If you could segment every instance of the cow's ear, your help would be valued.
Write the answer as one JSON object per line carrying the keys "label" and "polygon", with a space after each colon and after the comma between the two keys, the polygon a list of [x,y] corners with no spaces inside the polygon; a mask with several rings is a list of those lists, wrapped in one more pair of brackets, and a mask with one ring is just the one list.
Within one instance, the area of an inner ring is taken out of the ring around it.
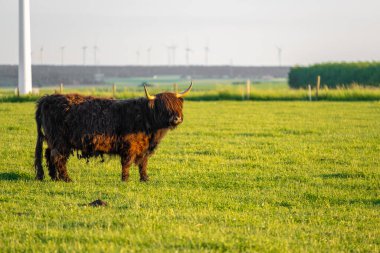
{"label": "cow's ear", "polygon": [[182,103],[183,101],[185,100],[181,97],[179,98]]}

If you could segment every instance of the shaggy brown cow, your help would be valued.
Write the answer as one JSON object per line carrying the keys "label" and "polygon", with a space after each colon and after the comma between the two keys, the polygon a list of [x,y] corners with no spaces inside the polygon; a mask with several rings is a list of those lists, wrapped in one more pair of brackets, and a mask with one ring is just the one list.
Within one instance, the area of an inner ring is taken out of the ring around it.
{"label": "shaggy brown cow", "polygon": [[119,100],[97,98],[75,94],[63,95],[59,94],[44,96],[37,103],[36,115],[37,129],[37,140],[35,152],[35,159],[36,179],[41,180],[45,177],[42,165],[42,153],[43,141],[46,140],[47,144],[45,155],[50,177],[55,180],[71,181],[67,173],[66,164],[70,155],[77,151],[78,158],[89,158],[95,156],[103,156],[103,154],[119,155],[121,157],[122,173],[121,177],[124,182],[129,178],[129,169],[132,163],[138,164],[140,175],[140,181],[148,181],[147,168],[147,160],[169,129],[173,129],[183,121],[183,96],[190,92],[192,84],[188,88],[183,93],[161,93],[154,96],[150,95],[144,86],[146,98]]}

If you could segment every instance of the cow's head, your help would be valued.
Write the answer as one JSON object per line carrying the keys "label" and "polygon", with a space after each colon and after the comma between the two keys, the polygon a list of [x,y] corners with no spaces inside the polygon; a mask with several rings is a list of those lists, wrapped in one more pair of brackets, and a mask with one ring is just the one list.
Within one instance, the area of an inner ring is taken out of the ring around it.
{"label": "cow's head", "polygon": [[146,87],[144,86],[146,96],[149,101],[149,105],[151,112],[153,123],[157,128],[170,128],[172,129],[179,125],[183,120],[183,115],[182,111],[183,107],[183,97],[187,95],[190,91],[192,87],[192,82],[189,87],[184,91],[180,93],[176,93],[166,92],[155,95],[150,95]]}

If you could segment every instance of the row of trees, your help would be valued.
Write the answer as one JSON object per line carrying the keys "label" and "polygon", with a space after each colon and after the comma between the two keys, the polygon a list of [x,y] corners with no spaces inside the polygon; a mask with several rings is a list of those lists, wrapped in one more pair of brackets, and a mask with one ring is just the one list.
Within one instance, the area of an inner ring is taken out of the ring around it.
{"label": "row of trees", "polygon": [[293,88],[307,88],[308,84],[315,86],[316,84],[317,76],[320,75],[322,80],[321,86],[326,85],[329,87],[334,88],[345,85],[357,84],[365,86],[375,86],[380,87],[380,62],[359,62],[355,63],[328,63],[318,64],[306,67],[297,66],[291,68],[288,78],[289,86]]}

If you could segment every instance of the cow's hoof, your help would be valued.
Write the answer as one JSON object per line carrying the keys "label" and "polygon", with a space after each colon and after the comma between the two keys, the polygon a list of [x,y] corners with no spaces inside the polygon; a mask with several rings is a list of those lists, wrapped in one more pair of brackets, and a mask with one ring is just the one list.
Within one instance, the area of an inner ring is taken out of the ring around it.
{"label": "cow's hoof", "polygon": [[149,177],[148,176],[140,178],[140,182],[148,182],[149,181]]}
{"label": "cow's hoof", "polygon": [[73,182],[73,180],[71,178],[67,177],[66,178],[62,178],[61,180],[68,183],[69,182]]}
{"label": "cow's hoof", "polygon": [[38,175],[34,178],[39,181],[43,181],[44,177],[45,176],[42,176]]}

